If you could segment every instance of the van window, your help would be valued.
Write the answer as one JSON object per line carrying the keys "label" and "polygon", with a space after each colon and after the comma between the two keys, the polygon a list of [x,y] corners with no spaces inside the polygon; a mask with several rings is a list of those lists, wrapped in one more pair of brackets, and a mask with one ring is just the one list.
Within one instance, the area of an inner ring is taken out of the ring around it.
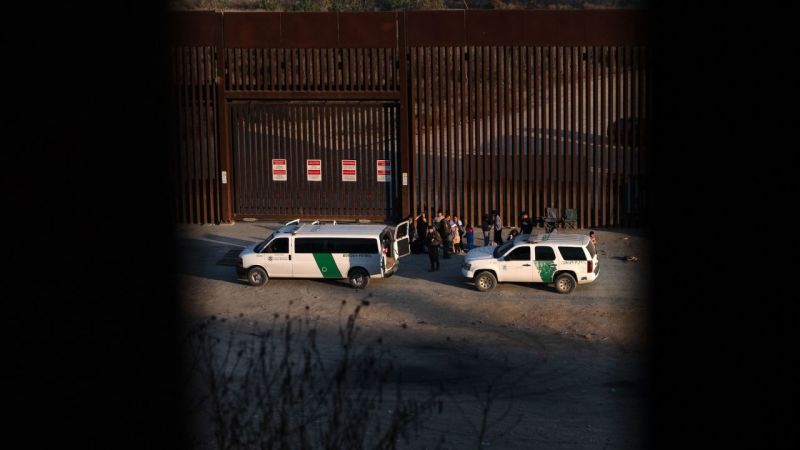
{"label": "van window", "polygon": [[530,246],[526,245],[521,247],[516,248],[510,252],[507,256],[508,260],[513,261],[530,261],[531,257]]}
{"label": "van window", "polygon": [[269,237],[257,245],[253,250],[257,253],[261,253],[265,246],[271,241],[274,236],[273,232]]}
{"label": "van window", "polygon": [[558,249],[562,257],[562,259],[570,261],[584,261],[587,259],[582,247],[571,247],[559,246]]}
{"label": "van window", "polygon": [[551,261],[555,260],[555,253],[552,247],[546,246],[536,246],[535,249],[535,261]]}
{"label": "van window", "polygon": [[371,254],[378,253],[377,243],[375,239],[363,238],[295,238],[295,253],[366,253]]}
{"label": "van window", "polygon": [[373,254],[378,253],[378,246],[375,239],[363,238],[343,238],[341,239],[335,239],[331,241],[332,247],[331,253],[358,253]]}
{"label": "van window", "polygon": [[327,243],[328,239],[318,238],[295,238],[295,253],[330,253]]}
{"label": "van window", "polygon": [[288,238],[277,238],[272,241],[267,247],[264,252],[267,253],[289,253],[289,243]]}

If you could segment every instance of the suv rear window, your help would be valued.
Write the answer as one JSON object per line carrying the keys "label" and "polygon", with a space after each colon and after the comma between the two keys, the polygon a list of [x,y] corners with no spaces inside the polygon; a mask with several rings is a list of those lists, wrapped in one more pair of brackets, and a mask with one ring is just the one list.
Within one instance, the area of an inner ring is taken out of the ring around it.
{"label": "suv rear window", "polygon": [[546,246],[536,246],[535,249],[535,260],[540,261],[551,261],[555,260],[555,253],[552,247]]}
{"label": "suv rear window", "polygon": [[590,241],[587,245],[586,247],[588,250],[591,257],[594,257],[596,254],[596,250],[594,244]]}
{"label": "suv rear window", "polygon": [[573,247],[559,246],[558,249],[561,255],[563,260],[572,261],[583,261],[587,260],[586,256],[582,247]]}

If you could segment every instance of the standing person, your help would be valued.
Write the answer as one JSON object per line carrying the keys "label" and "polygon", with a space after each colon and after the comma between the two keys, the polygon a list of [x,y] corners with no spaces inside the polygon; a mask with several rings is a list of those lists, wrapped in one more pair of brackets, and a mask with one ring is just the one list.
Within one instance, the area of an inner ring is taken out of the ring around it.
{"label": "standing person", "polygon": [[449,248],[449,240],[450,228],[449,223],[450,219],[449,214],[439,221],[437,228],[441,239],[441,243],[443,248],[443,259],[450,259]]}
{"label": "standing person", "polygon": [[455,254],[461,254],[461,240],[460,231],[457,223],[453,223],[451,226],[450,240],[452,244],[452,252]]}
{"label": "standing person", "polygon": [[523,212],[522,216],[521,225],[520,224],[522,234],[528,234],[532,233],[533,228],[533,224],[532,220],[528,217],[528,213],[527,212]]}
{"label": "standing person", "polygon": [[491,224],[492,222],[489,214],[485,214],[482,219],[480,227],[483,233],[483,245],[486,246],[491,245],[490,239],[489,234],[490,236]]}
{"label": "standing person", "polygon": [[474,230],[471,224],[467,224],[465,236],[466,237],[466,241],[467,251],[473,250],[474,246]]}
{"label": "standing person", "polygon": [[498,211],[496,209],[493,213],[494,217],[494,241],[496,245],[502,245],[503,241],[502,240],[502,232],[503,226],[501,217]]}
{"label": "standing person", "polygon": [[442,211],[443,210],[438,210],[434,220],[434,224],[433,225],[438,227],[440,221],[444,219],[444,215]]}
{"label": "standing person", "polygon": [[597,239],[594,231],[590,231],[589,233],[589,237],[591,241],[596,248],[597,245]]}
{"label": "standing person", "polygon": [[425,238],[427,234],[428,221],[425,212],[421,212],[416,218],[416,231],[417,239],[424,242]]}
{"label": "standing person", "polygon": [[427,228],[427,233],[425,241],[427,246],[430,264],[429,272],[439,270],[439,246],[441,242],[439,235],[432,225]]}
{"label": "standing person", "polygon": [[458,249],[460,254],[465,253],[466,246],[465,239],[465,233],[463,223],[457,216],[453,217],[457,227],[457,233],[459,236],[459,242]]}

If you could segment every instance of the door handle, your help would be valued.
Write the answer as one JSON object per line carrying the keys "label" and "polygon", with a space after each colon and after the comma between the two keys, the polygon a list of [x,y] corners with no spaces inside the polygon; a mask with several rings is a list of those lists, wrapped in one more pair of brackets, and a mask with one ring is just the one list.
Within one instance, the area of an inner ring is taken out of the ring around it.
{"label": "door handle", "polygon": [[530,265],[532,264],[523,264],[523,266],[528,267],[532,266]]}

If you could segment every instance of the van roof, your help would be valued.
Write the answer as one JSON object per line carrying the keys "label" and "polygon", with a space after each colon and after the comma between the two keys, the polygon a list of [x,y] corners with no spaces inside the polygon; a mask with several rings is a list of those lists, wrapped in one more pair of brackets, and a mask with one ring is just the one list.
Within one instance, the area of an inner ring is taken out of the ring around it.
{"label": "van roof", "polygon": [[325,235],[333,237],[362,237],[366,235],[377,237],[387,227],[383,225],[347,224],[302,224],[294,233],[295,236],[320,236]]}
{"label": "van roof", "polygon": [[587,235],[577,234],[544,233],[540,234],[520,235],[520,241],[526,241],[539,244],[548,243],[558,244],[577,245],[583,246],[587,245],[590,240]]}

